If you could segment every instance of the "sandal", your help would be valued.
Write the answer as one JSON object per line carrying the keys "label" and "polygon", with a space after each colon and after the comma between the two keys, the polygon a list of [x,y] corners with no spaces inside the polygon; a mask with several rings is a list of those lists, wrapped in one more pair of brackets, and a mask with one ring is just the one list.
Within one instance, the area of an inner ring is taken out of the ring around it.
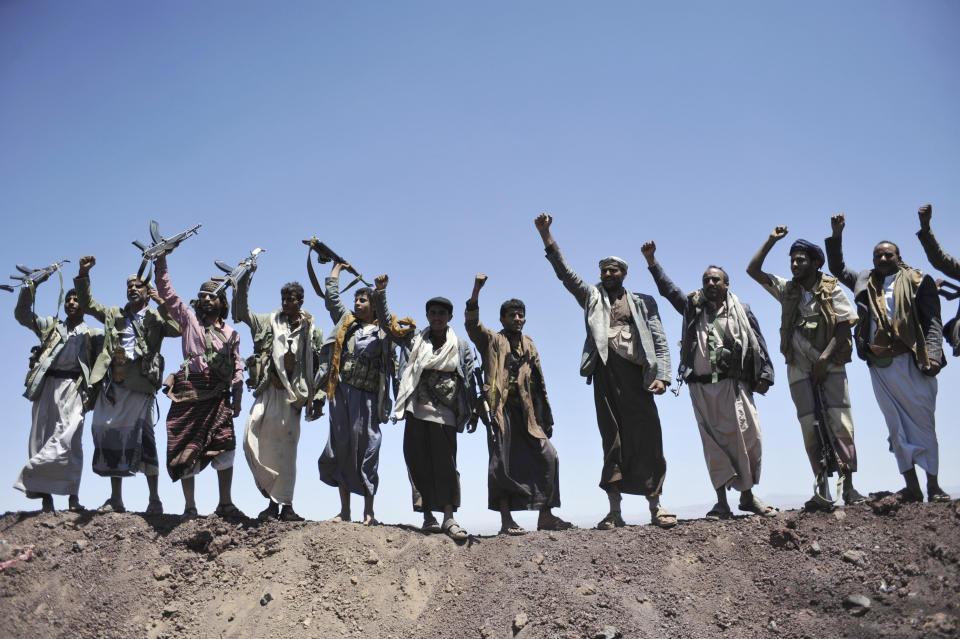
{"label": "sandal", "polygon": [[261,522],[279,518],[279,507],[276,503],[271,501],[269,505],[257,515],[257,520]]}
{"label": "sandal", "polygon": [[181,517],[181,522],[185,522],[196,519],[199,517],[196,507],[186,507]]}
{"label": "sandal", "polygon": [[820,496],[815,494],[812,498],[806,501],[803,506],[803,512],[820,512],[829,513],[834,512],[836,508],[833,503]]}
{"label": "sandal", "polygon": [[339,513],[329,520],[332,523],[342,523],[347,522],[348,524],[351,520],[349,515],[344,515],[343,513]]}
{"label": "sandal", "polygon": [[122,501],[115,501],[111,499],[107,499],[102,506],[97,509],[97,513],[125,513],[126,511]]}
{"label": "sandal", "polygon": [[773,517],[777,516],[777,510],[773,507],[766,504],[760,498],[753,496],[751,500],[748,502],[741,501],[738,506],[738,509],[745,512],[750,512],[754,514],[766,517]]}
{"label": "sandal", "polygon": [[462,541],[468,538],[468,532],[463,528],[452,518],[446,520],[442,526],[442,531],[449,537],[455,541]]}
{"label": "sandal", "polygon": [[522,527],[518,525],[512,526],[504,526],[499,530],[498,535],[521,536],[527,534],[528,531]]}
{"label": "sandal", "polygon": [[615,528],[623,527],[626,525],[620,512],[610,512],[597,524],[596,529],[599,530],[611,530]]}
{"label": "sandal", "polygon": [[663,506],[658,506],[655,510],[651,510],[651,522],[652,524],[664,529],[671,528],[677,525],[677,518],[675,514],[670,513]]}
{"label": "sandal", "polygon": [[421,527],[421,531],[426,534],[435,534],[443,532],[443,530],[440,524],[436,519],[431,517],[430,519],[425,519]]}
{"label": "sandal", "polygon": [[232,502],[227,504],[220,504],[215,510],[213,514],[223,519],[247,519],[246,515],[237,507]]}
{"label": "sandal", "polygon": [[162,502],[158,499],[150,499],[147,507],[143,514],[150,515],[156,515],[163,514],[163,507]]}
{"label": "sandal", "polygon": [[733,516],[731,509],[727,506],[722,505],[718,502],[706,513],[705,518],[711,521],[715,521],[731,519]]}
{"label": "sandal", "polygon": [[368,515],[370,516],[365,516],[364,520],[360,523],[364,526],[377,526],[380,522],[372,515]]}
{"label": "sandal", "polygon": [[928,501],[934,503],[946,503],[952,501],[952,499],[950,495],[946,493],[942,489],[935,492],[928,494]]}
{"label": "sandal", "polygon": [[572,523],[564,520],[556,516],[553,516],[544,522],[538,522],[537,530],[544,531],[557,531],[568,530],[575,527]]}
{"label": "sandal", "polygon": [[843,492],[843,499],[845,505],[853,505],[860,504],[866,502],[867,498],[853,488]]}

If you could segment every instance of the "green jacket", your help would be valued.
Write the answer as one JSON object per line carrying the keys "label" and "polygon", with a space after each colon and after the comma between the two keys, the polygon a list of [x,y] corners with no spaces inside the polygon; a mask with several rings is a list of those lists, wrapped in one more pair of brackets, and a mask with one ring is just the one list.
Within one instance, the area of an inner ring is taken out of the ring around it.
{"label": "green jacket", "polygon": [[[36,400],[39,396],[48,371],[62,350],[69,336],[65,323],[56,317],[37,316],[32,309],[35,297],[35,288],[31,285],[22,288],[14,314],[20,324],[34,332],[41,341],[40,350],[40,357],[27,379],[25,397],[32,401]],[[82,341],[78,360],[82,373],[82,380],[77,389],[85,394],[89,385],[90,363],[101,347],[103,338],[103,330],[92,328],[81,322],[78,326],[78,333]]]}
{"label": "green jacket", "polygon": [[[142,363],[145,357],[148,361],[159,356],[162,341],[166,337],[177,337],[181,335],[181,330],[178,324],[169,314],[163,305],[157,310],[148,307],[143,321],[143,342],[137,341],[135,358],[127,362],[123,386],[130,391],[153,395],[160,387],[159,380],[153,383],[144,375]],[[113,352],[120,343],[120,335],[126,328],[127,319],[123,308],[116,306],[105,306],[92,298],[89,277],[75,277],[74,284],[79,302],[85,313],[92,316],[103,323],[105,336],[102,348],[97,356],[90,374],[90,383],[95,384],[102,381],[111,365]]]}

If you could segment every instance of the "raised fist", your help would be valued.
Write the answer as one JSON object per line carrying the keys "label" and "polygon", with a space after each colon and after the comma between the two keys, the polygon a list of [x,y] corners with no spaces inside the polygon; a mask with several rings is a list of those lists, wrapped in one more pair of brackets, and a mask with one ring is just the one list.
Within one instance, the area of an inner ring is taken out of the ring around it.
{"label": "raised fist", "polygon": [[845,224],[845,218],[843,213],[839,213],[831,217],[831,225],[832,231],[834,236],[840,236],[844,230]]}
{"label": "raised fist", "polygon": [[925,205],[920,207],[918,211],[918,215],[922,228],[926,229],[930,227],[929,226],[932,216],[932,205],[928,203]]}
{"label": "raised fist", "polygon": [[96,261],[94,256],[89,255],[80,258],[79,263],[79,274],[81,277],[86,276],[90,269],[95,265]]}
{"label": "raised fist", "polygon": [[386,289],[389,281],[389,277],[386,273],[375,277],[375,284],[376,290],[381,291]]}
{"label": "raised fist", "polygon": [[785,226],[776,226],[770,234],[770,238],[776,241],[783,239],[788,233],[788,228]]}
{"label": "raised fist", "polygon": [[549,232],[550,228],[552,224],[552,216],[544,212],[538,215],[535,219],[535,226],[539,232],[544,233]]}
{"label": "raised fist", "polygon": [[479,290],[484,286],[488,278],[485,274],[477,274],[475,278],[474,289]]}

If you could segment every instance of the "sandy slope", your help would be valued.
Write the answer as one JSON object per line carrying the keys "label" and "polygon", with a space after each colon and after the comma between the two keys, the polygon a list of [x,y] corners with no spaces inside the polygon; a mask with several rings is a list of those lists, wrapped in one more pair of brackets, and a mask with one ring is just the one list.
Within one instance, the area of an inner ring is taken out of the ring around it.
{"label": "sandy slope", "polygon": [[[957,636],[960,631],[960,508],[957,503],[904,505],[876,497],[872,503],[827,514],[783,513],[775,519],[752,517],[723,522],[685,521],[672,531],[637,525],[609,532],[579,530],[514,537],[475,537],[461,547],[442,536],[426,536],[406,527],[309,522],[301,524],[228,523],[214,516],[182,524],[173,516],[7,513],[0,521],[0,535],[14,552],[32,543],[37,554],[0,572],[0,635],[12,637],[462,637],[881,637]],[[852,594],[869,598],[869,609],[845,601]]]}

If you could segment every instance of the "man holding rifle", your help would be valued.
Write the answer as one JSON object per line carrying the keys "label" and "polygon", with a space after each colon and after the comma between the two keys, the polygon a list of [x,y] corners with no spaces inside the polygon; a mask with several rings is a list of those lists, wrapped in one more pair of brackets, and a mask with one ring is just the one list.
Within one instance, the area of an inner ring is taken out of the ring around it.
{"label": "man holding rifle", "polygon": [[858,321],[853,307],[836,279],[820,271],[825,261],[823,251],[816,245],[805,240],[797,240],[790,248],[790,265],[793,278],[789,280],[762,271],[763,263],[772,247],[788,234],[787,226],[777,226],[747,266],[747,273],[782,304],[781,349],[787,363],[788,379],[809,461],[816,478],[814,496],[804,505],[807,510],[834,510],[826,478],[834,471],[838,473],[837,492],[847,505],[863,502],[865,498],[854,488],[853,475],[857,468],[854,428],[845,367],[852,354],[851,327]]}
{"label": "man holding rifle", "polygon": [[[89,273],[96,261],[94,256],[84,256],[79,263],[79,272],[73,283],[83,312],[94,317],[104,324],[105,339],[90,372],[89,383],[102,385],[94,410],[91,429],[94,445],[93,470],[98,474],[111,477],[111,496],[100,508],[100,512],[125,512],[122,496],[122,478],[142,471],[147,479],[149,498],[146,514],[161,514],[163,509],[158,492],[159,463],[155,440],[153,407],[157,390],[161,387],[164,366],[160,350],[163,338],[181,336],[180,328],[146,278],[135,274],[128,276],[126,286],[128,304],[124,306],[105,306],[92,297]],[[149,298],[158,303],[158,311],[148,308]]]}
{"label": "man holding rifle", "polygon": [[167,420],[167,470],[173,482],[180,479],[185,501],[183,520],[195,519],[198,515],[195,500],[195,476],[210,463],[218,472],[219,502],[214,514],[226,518],[244,518],[243,514],[232,502],[231,491],[236,443],[233,420],[240,415],[243,386],[243,368],[239,353],[239,334],[224,322],[229,313],[229,305],[223,288],[214,280],[203,282],[190,308],[173,289],[165,255],[155,260],[157,289],[169,313],[181,328],[183,363],[177,372],[169,376],[165,383],[166,393],[172,401]]}
{"label": "man holding rifle", "polygon": [[546,390],[539,356],[532,338],[521,333],[526,321],[524,302],[515,298],[505,301],[500,308],[501,331],[495,332],[485,327],[479,320],[479,294],[487,279],[487,275],[477,274],[472,295],[466,304],[465,325],[468,335],[481,353],[486,383],[481,390],[486,401],[489,457],[488,476],[488,509],[501,512],[501,534],[518,535],[527,532],[512,518],[511,510],[539,510],[538,530],[566,530],[572,525],[551,513],[552,508],[560,507],[557,451],[549,439],[552,434],[553,419]]}

